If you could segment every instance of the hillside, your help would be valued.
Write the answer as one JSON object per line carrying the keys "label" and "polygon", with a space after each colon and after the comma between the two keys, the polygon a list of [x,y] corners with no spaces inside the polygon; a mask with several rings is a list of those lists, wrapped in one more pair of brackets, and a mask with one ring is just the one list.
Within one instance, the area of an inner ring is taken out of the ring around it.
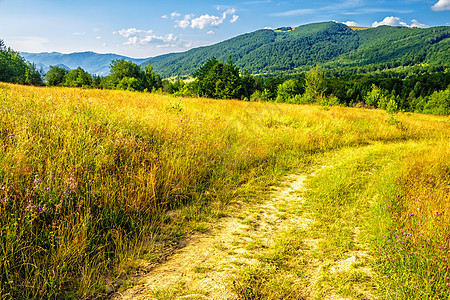
{"label": "hillside", "polygon": [[20,53],[24,58],[47,71],[50,65],[63,65],[72,69],[80,67],[92,74],[107,75],[111,61],[115,59],[127,59],[143,66],[151,64],[156,72],[164,78],[179,76],[190,76],[209,59],[214,56],[220,61],[226,62],[230,55],[239,70],[261,75],[277,75],[294,73],[307,70],[317,64],[327,68],[341,68],[360,69],[364,72],[400,66],[424,64],[447,66],[450,59],[450,26],[444,26],[425,29],[415,28],[383,26],[372,28],[352,28],[340,23],[325,22],[293,27],[284,27],[274,30],[264,29],[244,34],[210,46],[200,47],[183,52],[166,54],[147,59],[135,59],[114,54],[101,54],[90,52],[63,54],[55,52],[51,53]]}
{"label": "hillside", "polygon": [[38,70],[42,68],[46,73],[50,66],[60,66],[67,69],[74,69],[80,67],[91,74],[104,75],[108,74],[110,63],[115,59],[124,59],[132,61],[139,64],[148,60],[149,59],[136,59],[115,54],[100,54],[92,52],[82,52],[66,54],[56,52],[48,53],[33,53],[21,52],[20,55],[37,66]]}
{"label": "hillside", "polygon": [[426,29],[384,26],[362,30],[358,27],[354,30],[346,25],[333,22],[326,22],[300,26],[295,28],[285,27],[275,30],[260,30],[233,38],[211,46],[197,48],[181,53],[154,57],[142,65],[152,64],[156,72],[163,77],[180,76],[189,76],[210,58],[214,56],[220,61],[226,61],[230,55],[237,66],[242,70],[246,70],[253,74],[285,74],[309,69],[317,63],[331,68],[338,67],[351,67],[374,66],[379,68],[426,63],[430,64],[447,65],[450,60],[450,27],[437,27]]}

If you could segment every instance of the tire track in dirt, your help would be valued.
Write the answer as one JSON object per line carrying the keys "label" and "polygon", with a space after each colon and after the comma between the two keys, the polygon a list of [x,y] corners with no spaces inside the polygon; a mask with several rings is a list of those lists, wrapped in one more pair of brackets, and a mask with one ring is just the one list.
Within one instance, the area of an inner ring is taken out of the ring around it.
{"label": "tire track in dirt", "polygon": [[240,210],[236,209],[233,216],[224,218],[218,221],[208,233],[191,236],[188,240],[186,246],[178,251],[166,261],[155,267],[141,279],[139,284],[121,293],[116,293],[113,299],[155,299],[167,297],[174,299],[239,299],[233,290],[233,280],[236,273],[241,269],[258,263],[255,254],[262,249],[270,247],[273,239],[281,231],[293,226],[302,226],[306,227],[309,220],[301,217],[292,218],[292,216],[286,217],[286,211],[292,206],[300,206],[302,201],[300,193],[304,188],[305,175],[288,175],[283,181],[279,187],[275,187],[269,199],[259,204],[241,204]]}
{"label": "tire track in dirt", "polygon": [[[185,240],[185,247],[176,251],[168,260],[154,267],[151,271],[141,278],[140,283],[125,291],[114,295],[113,299],[221,299],[240,299],[233,286],[238,274],[248,267],[259,267],[258,255],[272,246],[276,238],[281,234],[293,228],[308,230],[315,217],[303,211],[302,205],[304,201],[301,196],[305,189],[306,175],[297,175],[293,174],[285,177],[281,184],[274,188],[267,200],[257,204],[241,203],[239,207],[233,210],[232,216],[220,219],[208,233],[194,235]],[[354,252],[349,259],[338,262],[316,259],[314,254],[320,239],[304,238],[303,257],[308,261],[304,277],[301,283],[301,294],[297,299],[317,299],[324,270],[331,270],[337,272],[348,270],[356,260],[366,256],[365,251]],[[323,299],[353,299],[339,297],[330,290],[328,295]],[[367,294],[365,299],[374,299],[373,295]],[[310,175],[314,176],[321,168]]]}

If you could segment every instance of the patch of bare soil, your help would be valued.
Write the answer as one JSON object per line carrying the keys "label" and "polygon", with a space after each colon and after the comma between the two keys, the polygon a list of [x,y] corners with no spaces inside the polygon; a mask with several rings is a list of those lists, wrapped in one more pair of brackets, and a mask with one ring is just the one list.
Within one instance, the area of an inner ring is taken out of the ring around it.
{"label": "patch of bare soil", "polygon": [[240,210],[236,209],[234,216],[224,218],[214,225],[212,230],[204,234],[200,234],[190,237],[185,247],[179,250],[165,262],[155,267],[141,279],[139,284],[121,293],[116,293],[114,299],[238,299],[232,288],[234,275],[242,268],[258,263],[254,254],[262,248],[270,247],[273,238],[277,236],[277,232],[295,224],[295,226],[307,226],[307,220],[287,218],[286,214],[287,206],[298,205],[301,200],[299,193],[303,188],[303,183],[306,177],[301,175],[291,175],[286,177],[280,187],[275,188],[269,200],[259,204],[241,204]]}

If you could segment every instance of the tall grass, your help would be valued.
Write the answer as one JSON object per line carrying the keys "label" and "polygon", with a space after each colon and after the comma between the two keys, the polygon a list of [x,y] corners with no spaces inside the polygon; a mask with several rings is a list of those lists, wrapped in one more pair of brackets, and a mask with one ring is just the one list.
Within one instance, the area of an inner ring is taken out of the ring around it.
{"label": "tall grass", "polygon": [[[335,293],[345,297],[368,298],[368,294],[378,293],[382,299],[448,299],[450,291],[450,242],[449,238],[450,190],[450,144],[448,139],[376,144],[366,147],[352,148],[340,150],[335,153],[328,153],[319,159],[319,163],[329,165],[308,181],[308,189],[304,206],[305,211],[314,217],[314,224],[307,233],[318,242],[314,254],[322,263],[321,278],[312,289],[319,298]],[[340,273],[329,267],[351,256],[359,258],[350,272]],[[358,267],[371,264],[374,272],[363,271],[366,279],[357,281],[348,280],[349,276],[358,272]]]}
{"label": "tall grass", "polygon": [[380,273],[384,274],[384,295],[389,298],[414,299],[445,299],[450,298],[450,150],[448,142],[427,147],[407,156],[405,160],[399,162],[387,173],[378,188],[381,197],[379,206],[377,210],[379,216],[387,221],[375,227],[379,233],[377,237],[378,243],[378,257]]}
{"label": "tall grass", "polygon": [[[287,170],[309,163],[312,155],[342,147],[364,145],[377,141],[388,142],[445,136],[448,123],[426,117],[402,116],[400,120],[402,126],[390,125],[384,112],[337,108],[322,111],[319,107],[185,98],[181,100],[166,96],[153,94],[61,88],[40,88],[0,84],[0,251],[0,298],[84,298],[102,295],[106,278],[127,271],[125,262],[143,256],[157,260],[164,254],[164,246],[195,229],[195,222],[217,217],[230,201],[263,187]],[[167,211],[176,209],[182,212],[175,217]]]}

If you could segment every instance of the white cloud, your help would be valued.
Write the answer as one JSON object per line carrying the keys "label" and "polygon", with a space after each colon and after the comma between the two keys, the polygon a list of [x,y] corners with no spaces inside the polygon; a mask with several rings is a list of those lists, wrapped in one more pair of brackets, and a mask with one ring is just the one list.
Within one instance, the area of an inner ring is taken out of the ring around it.
{"label": "white cloud", "polygon": [[73,35],[76,36],[82,36],[86,35],[86,32],[74,32]]}
{"label": "white cloud", "polygon": [[342,22],[342,24],[344,24],[348,26],[360,26],[359,24],[353,21],[345,21],[347,22]]}
{"label": "white cloud", "polygon": [[215,33],[215,32],[211,30],[206,33],[209,35],[214,35]]}
{"label": "white cloud", "polygon": [[233,15],[231,21],[230,19],[230,23],[234,23],[238,21],[237,20],[239,19],[239,16],[237,15]]}
{"label": "white cloud", "polygon": [[118,34],[128,39],[123,45],[141,45],[154,44],[166,46],[171,47],[169,46],[174,46],[181,42],[178,37],[171,33],[163,36],[154,34],[152,30],[142,30],[134,28],[130,28],[128,29],[124,29],[113,33]]}
{"label": "white cloud", "polygon": [[423,24],[418,22],[417,20],[413,19],[411,22],[413,23],[409,26],[412,28],[429,28],[430,26]]}
{"label": "white cloud", "polygon": [[194,15],[185,15],[183,20],[175,20],[175,27],[183,28],[184,29],[190,26],[190,21],[193,16]]}
{"label": "white cloud", "polygon": [[385,19],[384,20],[380,22],[376,22],[372,23],[372,27],[376,27],[384,25],[391,26],[408,26],[403,20],[397,17],[391,16],[389,17],[385,17]]}
{"label": "white cloud", "polygon": [[161,16],[162,19],[168,19],[168,16],[166,15]]}
{"label": "white cloud", "polygon": [[236,10],[237,9],[231,8],[229,9],[227,9],[224,13],[225,16],[231,14],[231,15],[235,14]]}
{"label": "white cloud", "polygon": [[384,25],[391,26],[402,26],[412,28],[416,27],[417,28],[427,28],[430,26],[423,24],[419,23],[418,21],[414,19],[410,22],[413,24],[409,25],[400,18],[392,16],[388,17],[386,17],[383,21],[379,22],[376,22],[372,23],[372,27],[376,27]]}
{"label": "white cloud", "polygon": [[194,28],[203,29],[207,27],[214,27],[219,25],[223,23],[224,19],[224,18],[212,15],[206,14],[194,19],[193,19],[191,23],[191,27]]}
{"label": "white cloud", "polygon": [[[205,14],[195,18],[193,14],[186,15],[180,20],[181,15],[179,13],[175,12],[171,14],[171,18],[175,21],[175,27],[182,28],[184,29],[188,27],[200,29],[204,29],[210,27],[216,27],[220,25],[231,15],[230,23],[235,23],[239,18],[239,16],[235,14],[237,9],[230,8],[224,11],[223,11],[222,15],[217,16],[213,15]],[[217,7],[218,10],[222,10],[223,8]]]}
{"label": "white cloud", "polygon": [[437,11],[446,11],[450,10],[450,0],[439,0],[436,4],[432,6],[432,10]]}
{"label": "white cloud", "polygon": [[97,36],[96,39],[98,40],[102,39],[102,36]]}

